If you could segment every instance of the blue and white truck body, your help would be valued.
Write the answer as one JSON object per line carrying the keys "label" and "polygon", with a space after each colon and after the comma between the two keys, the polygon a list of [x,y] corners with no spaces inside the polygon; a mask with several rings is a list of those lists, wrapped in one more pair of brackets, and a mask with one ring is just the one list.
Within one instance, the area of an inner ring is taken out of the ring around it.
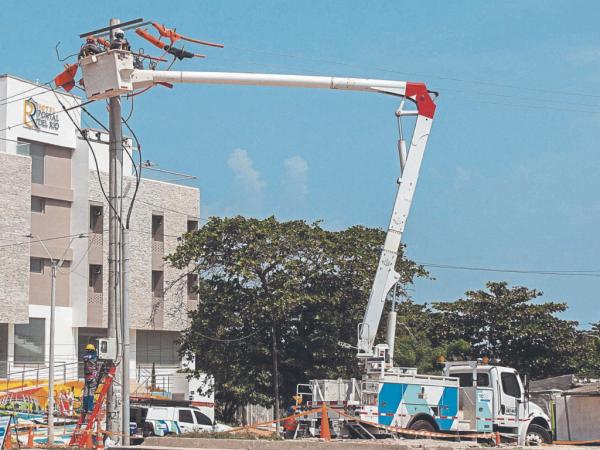
{"label": "blue and white truck body", "polygon": [[406,373],[395,376],[388,376],[378,381],[363,381],[363,402],[356,412],[361,420],[391,427],[408,428],[412,421],[421,417],[431,418],[440,431],[458,431],[459,427],[458,417],[459,395],[458,380],[454,378],[421,375]]}
{"label": "blue and white truck body", "polygon": [[355,416],[356,420],[331,415],[334,430],[342,437],[374,437],[388,435],[396,429],[408,429],[422,431],[458,434],[491,433],[498,432],[505,438],[523,444],[541,444],[551,441],[550,419],[538,406],[528,401],[523,384],[517,372],[511,368],[473,362],[459,362],[447,363],[442,376],[418,374],[416,369],[386,366],[385,358],[372,358],[367,361],[367,371],[361,380],[311,380],[309,395],[312,405],[326,403],[333,407],[344,408],[346,412]]}

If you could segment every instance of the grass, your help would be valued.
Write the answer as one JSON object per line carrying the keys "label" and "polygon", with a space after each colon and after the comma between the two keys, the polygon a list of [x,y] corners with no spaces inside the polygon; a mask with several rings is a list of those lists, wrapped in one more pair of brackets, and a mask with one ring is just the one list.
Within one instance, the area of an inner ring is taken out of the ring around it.
{"label": "grass", "polygon": [[250,431],[239,431],[234,433],[228,432],[191,432],[171,437],[186,438],[196,438],[219,439],[262,440],[267,440],[271,441],[282,440],[274,433],[263,431],[256,432]]}

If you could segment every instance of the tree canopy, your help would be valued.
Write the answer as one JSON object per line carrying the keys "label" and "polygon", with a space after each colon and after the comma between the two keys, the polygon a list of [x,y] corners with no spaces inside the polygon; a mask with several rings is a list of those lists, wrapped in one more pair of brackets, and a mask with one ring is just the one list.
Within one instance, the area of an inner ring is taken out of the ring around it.
{"label": "tree canopy", "polygon": [[[485,290],[467,291],[464,298],[449,302],[435,302],[430,305],[417,305],[407,301],[399,306],[399,322],[406,321],[419,339],[409,339],[405,334],[396,344],[396,355],[400,355],[400,362],[407,362],[418,366],[425,371],[431,370],[436,355],[443,354],[446,358],[467,359],[476,359],[486,355],[498,361],[502,365],[512,367],[537,379],[571,373],[588,374],[600,374],[598,362],[600,346],[598,331],[586,332],[579,329],[577,322],[563,319],[556,315],[567,311],[567,304],[562,302],[539,302],[542,292],[521,286],[509,287],[506,282],[488,282]],[[406,333],[405,329],[399,328],[398,333]]]}
{"label": "tree canopy", "polygon": [[[340,231],[325,231],[319,224],[301,221],[279,222],[273,217],[262,220],[239,217],[212,218],[201,229],[184,235],[176,251],[166,258],[173,266],[199,275],[199,305],[181,339],[181,354],[196,361],[195,372],[212,374],[219,416],[225,421],[231,420],[237,408],[248,403],[270,406],[277,396],[282,403],[290,403],[298,384],[312,379],[360,377],[355,351],[341,348],[337,342],[356,343],[357,325],[363,317],[384,236],[383,230],[356,226]],[[600,323],[588,332],[580,330],[577,323],[556,316],[568,308],[564,302],[540,302],[541,292],[523,287],[510,287],[504,282],[489,282],[484,290],[467,291],[463,299],[420,305],[409,300],[399,303],[395,351],[395,365],[415,367],[425,373],[439,373],[438,357],[461,360],[481,357],[484,353],[535,378],[571,373],[600,376]],[[402,276],[397,292],[406,297],[405,289],[418,277],[429,276],[423,267],[406,258],[403,246],[399,252],[396,269]],[[382,342],[385,325],[381,325],[378,342]]]}
{"label": "tree canopy", "polygon": [[[199,230],[185,235],[177,249],[168,259],[176,267],[199,273],[199,308],[192,314],[190,327],[184,332],[181,342],[182,355],[196,358],[196,371],[214,375],[216,400],[221,405],[223,417],[229,419],[238,406],[248,403],[267,405],[273,404],[274,397],[272,388],[274,341],[281,399],[288,403],[298,384],[314,378],[333,378],[359,375],[353,350],[344,350],[338,346],[338,340],[355,344],[357,325],[362,319],[384,236],[381,230],[356,226],[340,231],[323,230],[318,223],[309,224],[303,221],[280,222],[272,217],[263,220],[240,218],[213,218]],[[416,276],[427,276],[424,268],[405,258],[401,249],[395,269],[401,274],[403,285],[410,284]]]}

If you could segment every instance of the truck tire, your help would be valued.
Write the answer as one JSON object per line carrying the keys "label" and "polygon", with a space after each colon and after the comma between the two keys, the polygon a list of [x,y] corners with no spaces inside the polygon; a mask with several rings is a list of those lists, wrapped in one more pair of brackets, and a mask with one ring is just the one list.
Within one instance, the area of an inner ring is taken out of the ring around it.
{"label": "truck tire", "polygon": [[534,446],[552,443],[552,438],[548,430],[541,426],[536,424],[531,424],[528,428],[526,435],[525,441],[525,445]]}
{"label": "truck tire", "polygon": [[436,430],[435,428],[429,421],[425,420],[416,420],[415,422],[411,424],[410,428],[411,430],[420,431],[426,431],[435,432]]}

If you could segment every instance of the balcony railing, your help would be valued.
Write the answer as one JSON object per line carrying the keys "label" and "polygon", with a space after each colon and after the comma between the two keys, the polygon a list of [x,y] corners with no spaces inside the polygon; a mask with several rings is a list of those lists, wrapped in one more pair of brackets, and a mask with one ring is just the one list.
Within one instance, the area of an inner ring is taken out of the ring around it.
{"label": "balcony railing", "polygon": [[88,235],[88,241],[90,246],[93,247],[102,247],[103,243],[103,235],[104,234],[100,233],[93,232]]}

